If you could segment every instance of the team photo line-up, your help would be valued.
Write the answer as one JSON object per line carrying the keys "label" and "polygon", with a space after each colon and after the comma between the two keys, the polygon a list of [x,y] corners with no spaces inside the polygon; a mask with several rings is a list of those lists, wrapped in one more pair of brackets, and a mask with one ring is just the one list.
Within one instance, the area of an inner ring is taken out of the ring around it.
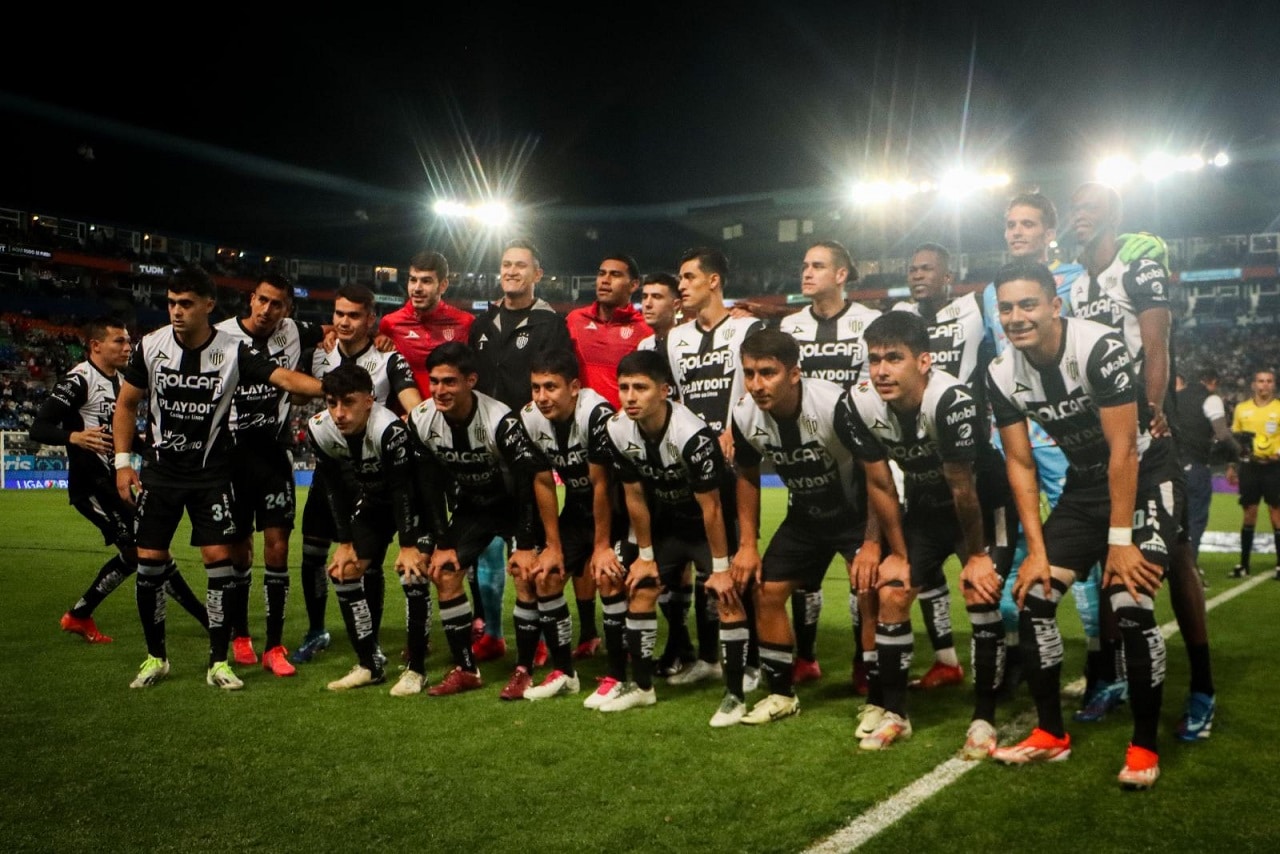
{"label": "team photo line-up", "polygon": [[[1067,227],[1080,248],[1075,262],[1049,262],[1059,225],[1053,202],[1033,191],[1012,198],[1004,233],[1012,259],[985,288],[953,299],[950,251],[922,243],[908,266],[910,298],[881,313],[846,298],[858,271],[844,245],[818,240],[803,254],[800,311],[766,318],[724,300],[729,261],[713,246],[687,250],[674,273],[641,274],[628,254],[607,255],[596,274],[596,301],[562,316],[534,293],[543,269],[535,244],[514,239],[502,251],[499,299],[478,317],[444,303],[449,261],[430,250],[410,259],[406,305],[378,320],[372,291],[357,284],[338,289],[329,325],[292,320],[292,281],[267,273],[250,293],[247,314],[213,324],[216,285],[200,267],[179,268],[167,281],[169,324],[133,341],[123,322],[103,317],[86,324],[87,358],[60,379],[29,432],[33,440],[68,447],[70,501],[117,550],[60,625],[92,643],[106,643],[92,611],[132,574],[147,655],[130,686],[146,690],[167,677],[166,604],[173,599],[209,632],[208,684],[229,691],[244,687],[231,664],[256,665],[287,678],[332,644],[325,613],[331,587],[357,663],[326,688],[337,692],[385,683],[389,665],[380,643],[388,552],[405,596],[407,631],[392,697],[445,696],[483,687],[478,663],[505,657],[504,579],[513,580],[516,663],[501,699],[539,701],[581,693],[576,662],[603,655],[607,670],[582,706],[608,714],[656,704],[655,680],[724,683],[710,726],[764,725],[799,712],[796,686],[822,677],[816,647],[824,575],[838,554],[849,569],[854,691],[864,697],[854,736],[870,752],[910,737],[909,693],[966,681],[952,638],[950,592],[943,566],[954,554],[970,629],[973,712],[959,755],[1011,764],[1065,760],[1071,752],[1060,692],[1064,646],[1056,610],[1070,589],[1086,633],[1085,691],[1074,721],[1096,721],[1128,701],[1134,729],[1118,779],[1124,788],[1149,789],[1159,776],[1157,735],[1167,658],[1153,603],[1165,581],[1188,655],[1191,685],[1175,735],[1190,743],[1210,737],[1216,708],[1197,548],[1208,518],[1210,451],[1228,447],[1251,537],[1258,503],[1280,504],[1273,372],[1259,370],[1229,429],[1211,371],[1175,385],[1166,246],[1151,233],[1120,234],[1121,200],[1114,188],[1089,182],[1073,193]],[[283,644],[296,499],[292,450],[300,438],[316,463],[301,519],[301,591],[309,627],[291,654]],[[1025,682],[1039,723],[1021,743],[998,745],[996,706]],[[185,513],[208,575],[203,600],[184,582],[169,549]],[[266,644],[260,660],[248,629],[254,530],[261,531]],[[787,490],[786,517],[760,552],[762,470],[770,467]],[[934,655],[930,669],[913,681],[911,607],[918,600]],[[442,626],[452,668],[430,684],[425,669],[434,610]],[[317,399],[324,405],[295,432],[290,412]],[[668,627],[659,652],[659,613]]]}

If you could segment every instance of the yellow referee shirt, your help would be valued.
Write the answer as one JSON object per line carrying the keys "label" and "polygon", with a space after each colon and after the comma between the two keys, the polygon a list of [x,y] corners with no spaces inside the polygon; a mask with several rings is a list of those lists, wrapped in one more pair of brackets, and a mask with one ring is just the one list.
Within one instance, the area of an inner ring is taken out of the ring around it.
{"label": "yellow referee shirt", "polygon": [[1265,405],[1259,405],[1251,398],[1236,405],[1233,415],[1232,432],[1249,432],[1254,434],[1252,453],[1252,458],[1256,460],[1273,460],[1280,456],[1280,399],[1273,399]]}

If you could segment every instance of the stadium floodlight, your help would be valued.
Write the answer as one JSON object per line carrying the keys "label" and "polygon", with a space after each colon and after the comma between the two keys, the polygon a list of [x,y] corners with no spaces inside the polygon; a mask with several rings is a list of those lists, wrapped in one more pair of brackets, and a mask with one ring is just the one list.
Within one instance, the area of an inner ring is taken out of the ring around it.
{"label": "stadium floodlight", "polygon": [[1218,168],[1224,168],[1230,163],[1230,159],[1225,151],[1220,151],[1211,160],[1212,165]]}
{"label": "stadium floodlight", "polygon": [[439,199],[433,205],[433,211],[436,215],[448,218],[458,218],[467,216],[467,206],[464,204],[455,200],[447,199]]}
{"label": "stadium floodlight", "polygon": [[1096,169],[1096,177],[1101,182],[1118,187],[1127,183],[1138,171],[1133,161],[1125,155],[1112,155],[1101,160]]}
{"label": "stadium floodlight", "polygon": [[471,209],[471,216],[483,225],[493,227],[507,224],[511,219],[511,210],[504,202],[490,202],[478,205]]}

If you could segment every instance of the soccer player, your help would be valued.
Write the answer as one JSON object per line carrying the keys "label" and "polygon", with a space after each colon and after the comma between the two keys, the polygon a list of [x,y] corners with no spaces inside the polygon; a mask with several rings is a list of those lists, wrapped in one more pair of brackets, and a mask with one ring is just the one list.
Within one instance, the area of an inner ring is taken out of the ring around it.
{"label": "soccer player", "polygon": [[[533,242],[521,238],[508,242],[503,251],[499,278],[503,296],[473,323],[468,339],[479,372],[475,390],[500,401],[516,413],[530,400],[529,362],[535,352],[573,348],[565,320],[547,301],[536,296],[535,289],[544,274],[540,252]],[[483,633],[475,642],[474,656],[481,662],[501,658],[506,652],[502,618],[506,560],[505,544],[495,538],[477,558],[474,573],[479,600],[475,603],[483,622]]]}
{"label": "soccer player", "polygon": [[[979,400],[966,383],[934,367],[928,324],[914,313],[891,311],[874,320],[866,329],[867,377],[850,391],[851,427],[859,459],[872,462],[896,461],[903,473],[905,513],[901,514],[910,570],[900,574],[877,570],[872,578],[858,576],[858,590],[877,588],[876,655],[878,664],[858,731],[861,749],[879,750],[913,733],[905,705],[913,646],[909,606],[920,591],[938,588],[944,564],[954,553],[962,563],[960,579],[972,630],[975,706],[961,755],[968,759],[984,758],[995,746],[994,713],[1004,654],[1004,637],[999,610],[1000,594],[1013,557],[1009,535],[1013,512],[1009,496],[990,491],[987,504],[979,502],[979,474],[995,483],[1003,461],[986,440],[987,422]],[[878,524],[888,528],[901,511],[883,493],[876,500]],[[871,495],[884,492],[883,480],[867,480]]]}
{"label": "soccer player", "polygon": [[1232,432],[1252,434],[1251,446],[1242,462],[1228,466],[1228,479],[1239,486],[1239,502],[1243,510],[1240,563],[1232,570],[1232,578],[1243,578],[1249,575],[1256,521],[1260,502],[1266,500],[1277,546],[1276,553],[1278,562],[1275,577],[1280,581],[1280,401],[1275,398],[1275,372],[1270,370],[1255,371],[1251,384],[1252,398],[1235,405],[1232,421]]}
{"label": "soccer player", "polygon": [[656,272],[645,275],[641,288],[641,307],[643,319],[652,331],[651,335],[641,340],[637,345],[637,349],[657,350],[666,353],[666,336],[675,325],[682,309],[678,278],[669,272]]}
{"label": "soccer player", "polygon": [[[174,571],[169,545],[185,510],[191,522],[191,544],[198,547],[209,578],[206,594],[210,651],[206,683],[227,690],[238,690],[244,685],[228,663],[229,627],[225,621],[225,594],[234,577],[231,547],[242,539],[232,516],[231,493],[232,437],[227,425],[233,394],[239,382],[266,383],[307,398],[320,396],[319,380],[277,365],[208,323],[217,296],[214,282],[204,270],[193,265],[172,273],[167,284],[170,324],[143,337],[125,367],[113,421],[117,492],[123,500],[137,506],[136,538],[138,558],[136,598],[149,653],[130,687],[146,688],[168,675],[163,587]],[[135,436],[138,408],[145,395],[148,403],[147,432],[154,457],[140,475],[133,469],[131,450]]]}
{"label": "soccer player", "polygon": [[[800,366],[802,346],[787,332],[767,328],[748,335],[740,350],[746,394],[735,404],[732,416],[736,457],[739,542],[730,567],[737,583],[755,597],[761,667],[770,692],[742,718],[742,724],[761,725],[800,711],[795,692],[795,640],[787,614],[787,603],[796,589],[817,589],[836,554],[851,562],[865,534],[866,507],[853,472],[858,466],[849,439],[839,432],[848,421],[837,416],[846,389],[826,379],[802,377]],[[760,528],[760,466],[765,459],[773,463],[788,490],[787,513],[761,558],[757,544]]]}
{"label": "soccer player", "polygon": [[[723,456],[730,465],[733,459],[730,409],[744,391],[737,351],[745,336],[765,324],[757,319],[732,317],[723,299],[729,273],[728,257],[713,247],[696,247],[685,252],[680,261],[679,274],[682,309],[690,319],[668,332],[666,352],[679,401],[719,436]],[[683,685],[716,678],[720,672],[718,665],[718,608],[705,591],[703,575],[694,580],[694,604],[698,659],[669,677],[672,684]],[[759,677],[753,660],[751,682]],[[674,662],[662,661],[669,671],[676,668]],[[670,651],[677,652],[683,647],[683,637],[680,644]]]}
{"label": "soccer player", "polygon": [[425,399],[430,393],[429,378],[425,365],[427,357],[436,345],[449,341],[466,342],[475,316],[442,300],[448,289],[450,272],[447,258],[439,252],[425,250],[414,254],[408,262],[407,299],[402,307],[382,317],[378,324],[378,335],[388,337],[411,368],[420,395]]}
{"label": "soccer player", "polygon": [[[981,294],[971,293],[950,300],[950,290],[955,278],[950,266],[951,252],[938,243],[924,243],[916,248],[907,268],[912,300],[894,305],[893,310],[915,312],[927,322],[934,368],[948,373],[965,383],[974,391],[980,409],[985,410],[981,380],[990,351],[983,347],[984,330]],[[945,575],[940,573],[935,577],[936,585],[919,591],[919,599],[926,629],[934,649],[935,661],[926,673],[911,682],[912,687],[927,689],[962,683],[965,676],[954,647],[950,618],[950,594]],[[979,484],[986,499],[987,483]],[[977,440],[984,443],[988,440],[983,436]]]}
{"label": "soccer player", "polygon": [[[468,569],[493,539],[515,537],[511,568],[518,581],[514,615],[518,663],[499,697],[504,700],[520,700],[531,683],[541,631],[538,604],[528,574],[537,560],[539,520],[544,530],[554,525],[557,507],[550,467],[528,437],[517,414],[500,401],[474,390],[477,380],[477,360],[471,348],[457,341],[435,347],[428,359],[432,396],[409,413],[409,426],[418,443],[422,463],[419,480],[430,519],[428,530],[436,544],[427,570],[437,590],[439,609],[454,665],[442,681],[427,692],[436,697],[480,688],[482,684],[471,643],[472,609],[463,591]],[[535,477],[552,486],[534,490]]]}
{"label": "soccer player", "polygon": [[[803,377],[829,380],[847,389],[855,384],[865,364],[865,347],[862,341],[863,330],[881,313],[846,298],[845,290],[858,279],[858,272],[847,249],[837,241],[820,241],[808,247],[802,263],[801,293],[810,300],[810,305],[783,318],[780,323],[781,330],[793,336],[800,344],[800,370]],[[801,684],[821,677],[816,651],[817,628],[823,603],[821,582],[812,588],[798,587],[792,595],[792,620],[796,638],[795,681]],[[862,650],[860,608],[856,593],[851,589],[849,603],[854,635],[853,678],[855,686],[865,685],[866,674],[861,659]],[[861,479],[861,468],[855,467],[855,476]]]}
{"label": "soccer player", "polygon": [[723,665],[701,658],[712,674],[724,676],[725,694],[709,724],[717,728],[736,725],[746,712],[744,684],[749,633],[748,616],[739,587],[730,571],[729,542],[736,534],[735,485],[721,449],[720,432],[709,427],[685,405],[671,400],[668,364],[658,352],[636,350],[619,362],[618,375],[623,411],[608,422],[608,433],[618,471],[624,485],[626,506],[639,554],[626,571],[628,602],[626,629],[633,677],[616,696],[599,706],[600,712],[616,712],[657,703],[652,683],[657,626],[656,605],[660,587],[678,584],[685,567],[691,561],[719,611]]}
{"label": "soccer player", "polygon": [[[425,551],[430,549],[430,540],[421,532],[415,490],[416,468],[410,434],[402,419],[374,399],[374,383],[367,370],[352,360],[327,370],[322,381],[326,409],[309,419],[306,432],[317,459],[316,471],[322,471],[330,488],[325,491],[338,545],[328,568],[357,663],[344,677],[327,683],[329,691],[345,691],[385,682],[384,661],[377,656],[377,625],[361,579],[371,566],[381,564],[393,537],[398,534],[399,550],[395,565],[405,591],[410,656],[407,667],[389,693],[400,698],[421,693],[425,683],[426,638],[431,618]],[[331,487],[351,482],[358,486],[355,490]]]}
{"label": "soccer player", "polygon": [[[1173,411],[1171,373],[1173,369],[1169,273],[1161,258],[1142,257],[1132,261],[1122,257],[1118,232],[1122,211],[1120,196],[1114,188],[1093,182],[1080,185],[1071,197],[1071,224],[1086,271],[1071,285],[1072,316],[1099,320],[1119,333],[1127,346],[1144,394],[1138,401],[1139,414],[1154,435],[1171,443],[1168,411]],[[1170,598],[1190,664],[1190,688],[1178,729],[1180,739],[1192,741],[1209,735],[1216,707],[1203,584],[1195,565],[1187,520],[1182,518],[1177,538],[1168,544]],[[1119,635],[1105,597],[1101,603],[1104,630]],[[1185,480],[1180,466],[1175,466],[1174,476],[1185,496]]]}
{"label": "soccer player", "polygon": [[[1029,553],[1018,569],[1015,594],[1020,610],[1025,676],[1037,708],[1038,726],[1024,742],[993,750],[994,759],[1007,763],[1065,760],[1072,743],[1063,723],[1059,686],[1063,646],[1056,619],[1057,604],[1073,582],[1083,580],[1095,562],[1104,561],[1104,595],[1110,599],[1122,632],[1134,728],[1119,782],[1127,788],[1149,788],[1159,776],[1157,734],[1165,668],[1165,643],[1154,616],[1154,598],[1169,560],[1167,544],[1174,541],[1183,495],[1170,440],[1153,438],[1149,420],[1139,418],[1138,409],[1144,394],[1125,341],[1107,326],[1079,318],[1063,318],[1053,274],[1041,264],[1016,262],[1001,269],[996,278],[1000,319],[1012,347],[989,365],[988,396],[1005,450],[1008,475]],[[1042,425],[1069,458],[1069,475],[1058,502],[1042,525],[1039,488],[1026,423],[1028,415]]]}
{"label": "soccer player", "polygon": [[[134,509],[118,495],[112,463],[112,421],[120,380],[120,372],[129,361],[131,342],[125,323],[114,318],[102,317],[89,321],[84,328],[87,357],[59,379],[37,412],[28,434],[33,441],[67,447],[68,467],[68,496],[70,504],[101,531],[106,545],[114,546],[118,553],[102,565],[93,581],[71,609],[61,616],[61,630],[79,635],[94,644],[112,642],[112,638],[100,632],[92,616],[96,607],[135,571],[138,563],[134,537]],[[207,613],[176,569],[168,576],[172,595],[207,628]]]}
{"label": "soccer player", "polygon": [[[598,392],[581,386],[578,361],[568,350],[535,354],[530,366],[533,399],[519,413],[526,431],[564,485],[564,504],[552,526],[547,526],[547,543],[529,580],[534,584],[540,625],[554,667],[542,683],[525,691],[525,699],[536,700],[577,693],[580,685],[572,660],[581,656],[582,644],[575,650],[570,647],[572,620],[563,595],[567,579],[593,573],[596,563],[617,565],[613,544],[626,536],[626,517],[616,512],[610,487],[612,462],[605,425],[617,410]],[[593,706],[612,696],[625,673],[624,620],[627,599],[620,583],[607,584],[601,589],[609,672],[593,696]],[[553,507],[557,501],[552,482],[550,500]],[[544,489],[542,479],[535,481],[535,489]]]}
{"label": "soccer player", "polygon": [[1202,536],[1207,526],[1213,494],[1211,467],[1216,444],[1228,450],[1233,460],[1241,458],[1242,450],[1228,426],[1224,402],[1217,392],[1219,378],[1216,369],[1209,367],[1199,370],[1195,384],[1187,384],[1181,371],[1175,375],[1175,395],[1176,401],[1173,428],[1187,486],[1189,541],[1198,566],[1199,549]]}
{"label": "soccer player", "polygon": [[[243,538],[233,550],[234,582],[227,594],[227,615],[231,628],[234,663],[247,666],[258,663],[248,625],[254,525],[263,533],[264,593],[266,612],[266,638],[262,666],[280,678],[297,673],[282,642],[290,580],[288,568],[288,547],[296,510],[296,490],[290,449],[294,440],[290,427],[290,400],[287,394],[270,384],[240,384],[235,390],[229,423],[235,442],[233,453],[233,508],[236,525]],[[326,333],[320,324],[296,321],[289,317],[293,303],[293,285],[286,275],[270,273],[263,276],[249,296],[249,313],[243,318],[229,318],[215,327],[282,367],[296,370],[304,353],[320,345]]]}
{"label": "soccer player", "polygon": [[[399,415],[413,409],[422,399],[407,360],[396,350],[381,351],[376,346],[372,335],[377,323],[374,293],[364,285],[344,285],[338,289],[334,302],[332,323],[337,345],[330,351],[317,349],[312,357],[311,374],[319,379],[340,364],[353,363],[365,369],[372,377],[375,400]],[[306,635],[290,659],[295,663],[306,663],[330,645],[330,635],[325,626],[328,590],[329,551],[337,535],[336,522],[332,519],[326,490],[333,488],[355,489],[354,483],[331,484],[324,473],[314,477],[303,509],[301,529],[303,540],[301,575],[309,625]],[[373,618],[376,645],[380,632],[385,596],[385,580],[380,562],[373,562],[361,576]],[[379,645],[376,655],[383,656]]]}

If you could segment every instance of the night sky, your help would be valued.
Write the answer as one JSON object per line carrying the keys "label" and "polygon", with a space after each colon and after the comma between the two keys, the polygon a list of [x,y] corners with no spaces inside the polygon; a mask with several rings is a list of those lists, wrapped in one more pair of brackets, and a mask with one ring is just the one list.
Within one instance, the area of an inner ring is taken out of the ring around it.
{"label": "night sky", "polygon": [[953,164],[1009,171],[1019,181],[1086,180],[1097,157],[1120,146],[1138,155],[1153,148],[1233,153],[1239,178],[1194,191],[1250,230],[1264,230],[1280,206],[1246,167],[1280,161],[1280,97],[1272,39],[1280,13],[1260,3],[1043,3],[942,4],[909,0],[895,3],[650,4],[632,11],[532,4],[515,13],[498,4],[441,11],[433,3],[407,17],[349,7],[334,15],[219,9],[194,22],[155,15],[121,30],[120,12],[71,13],[55,35],[19,43],[21,70],[0,83],[0,205],[325,257],[347,254],[391,262],[439,237],[419,202],[435,191],[474,196],[478,187],[516,200],[535,216],[574,223],[581,232],[640,207],[846,184],[853,175],[935,176]]}

